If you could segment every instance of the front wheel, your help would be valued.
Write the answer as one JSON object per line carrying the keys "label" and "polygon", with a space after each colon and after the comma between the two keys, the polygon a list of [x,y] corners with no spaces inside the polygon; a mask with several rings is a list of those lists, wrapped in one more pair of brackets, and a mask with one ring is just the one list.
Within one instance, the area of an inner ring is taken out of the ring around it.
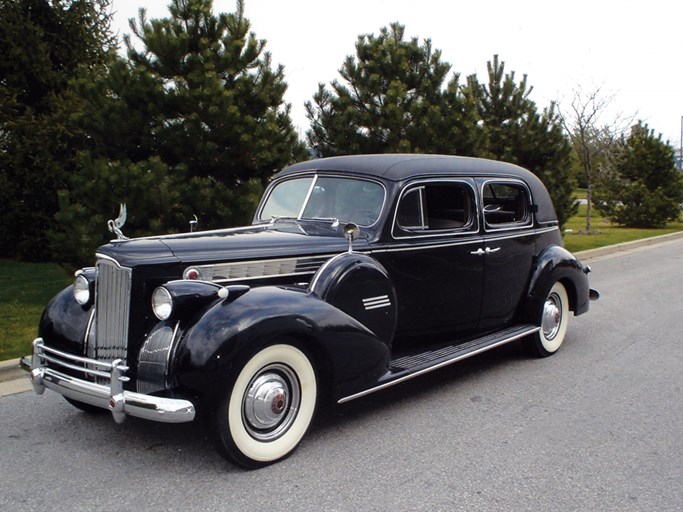
{"label": "front wheel", "polygon": [[218,450],[231,461],[246,468],[257,468],[277,461],[287,456],[295,449],[306,432],[312,420],[317,400],[317,385],[315,371],[307,355],[295,346],[288,344],[272,344],[258,351],[241,368],[233,384],[219,405],[213,419],[214,432]]}
{"label": "front wheel", "polygon": [[534,355],[541,357],[546,357],[553,354],[558,351],[564,340],[567,330],[570,313],[569,310],[569,299],[564,285],[560,282],[556,282],[549,292],[545,300],[540,313],[541,329],[527,340],[527,346]]}

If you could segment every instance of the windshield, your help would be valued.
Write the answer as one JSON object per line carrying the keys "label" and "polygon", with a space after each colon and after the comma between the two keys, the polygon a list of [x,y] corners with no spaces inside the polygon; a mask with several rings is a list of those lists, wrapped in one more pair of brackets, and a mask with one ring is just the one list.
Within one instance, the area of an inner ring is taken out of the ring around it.
{"label": "windshield", "polygon": [[261,211],[259,219],[263,221],[284,217],[299,219],[333,219],[343,222],[353,222],[362,226],[373,225],[379,217],[384,201],[384,188],[376,182],[353,178],[314,176],[289,179],[279,183],[271,191]]}

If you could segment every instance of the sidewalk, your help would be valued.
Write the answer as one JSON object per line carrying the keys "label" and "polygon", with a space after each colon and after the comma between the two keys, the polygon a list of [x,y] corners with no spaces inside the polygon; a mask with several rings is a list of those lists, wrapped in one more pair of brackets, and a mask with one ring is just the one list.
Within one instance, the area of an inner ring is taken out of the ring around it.
{"label": "sidewalk", "polygon": [[[669,234],[595,249],[574,253],[583,262],[598,261],[604,259],[647,249],[658,245],[670,243],[678,240],[683,239],[683,231]],[[28,374],[19,367],[19,359],[4,361],[0,361],[0,397],[6,396],[31,390],[32,387],[28,378]]]}
{"label": "sidewalk", "polygon": [[19,359],[12,359],[14,360],[2,361],[0,363],[0,398],[6,396],[27,391],[29,391],[32,387],[26,372],[19,367]]}

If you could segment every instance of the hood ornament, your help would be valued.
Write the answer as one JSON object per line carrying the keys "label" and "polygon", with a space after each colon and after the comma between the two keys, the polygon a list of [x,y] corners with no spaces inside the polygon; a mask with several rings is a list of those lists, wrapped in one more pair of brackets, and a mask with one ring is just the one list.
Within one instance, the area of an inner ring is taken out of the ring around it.
{"label": "hood ornament", "polygon": [[109,231],[113,233],[117,236],[116,241],[122,241],[129,240],[129,238],[123,235],[121,229],[124,225],[126,221],[127,217],[127,210],[125,204],[120,204],[120,209],[119,216],[114,220],[109,220],[107,224]]}

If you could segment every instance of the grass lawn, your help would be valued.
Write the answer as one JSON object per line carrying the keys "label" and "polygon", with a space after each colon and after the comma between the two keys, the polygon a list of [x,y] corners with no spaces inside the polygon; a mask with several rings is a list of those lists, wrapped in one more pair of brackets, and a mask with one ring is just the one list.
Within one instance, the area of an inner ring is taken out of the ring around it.
{"label": "grass lawn", "polygon": [[564,240],[565,247],[572,252],[576,252],[646,238],[683,231],[683,221],[669,223],[665,228],[649,229],[625,228],[610,224],[607,220],[599,216],[594,208],[591,212],[591,230],[595,234],[581,234],[585,229],[585,223],[586,205],[580,205],[578,213],[568,221],[565,227]]}
{"label": "grass lawn", "polygon": [[0,360],[12,359],[31,353],[31,343],[37,334],[37,329],[41,314],[48,301],[60,290],[72,282],[73,277],[56,264],[44,263],[39,264],[0,260]]}

